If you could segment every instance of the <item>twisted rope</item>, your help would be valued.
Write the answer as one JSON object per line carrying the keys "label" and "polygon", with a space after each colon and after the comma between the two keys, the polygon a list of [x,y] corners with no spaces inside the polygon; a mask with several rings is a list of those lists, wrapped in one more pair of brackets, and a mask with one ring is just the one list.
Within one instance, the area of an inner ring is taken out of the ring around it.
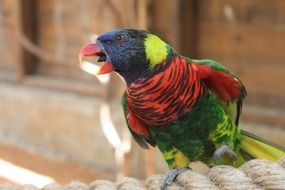
{"label": "twisted rope", "polygon": [[[218,166],[211,168],[206,175],[201,174],[194,171],[187,171],[178,176],[174,183],[166,188],[169,190],[180,190],[184,189],[191,190],[198,190],[202,189],[213,190],[260,190],[264,189],[277,190],[285,190],[285,157],[277,163],[273,163],[269,161],[258,159],[247,162],[244,165],[237,169],[230,166]],[[116,183],[105,180],[97,180],[88,185],[76,181],[71,183],[65,187],[55,183],[46,185],[42,190],[159,190],[159,185],[164,175],[154,175],[149,177],[143,182],[141,182],[133,178],[127,177]],[[17,188],[12,185],[7,184],[5,185],[0,185],[0,190],[16,190]],[[32,185],[26,185],[19,188],[23,190],[38,190],[40,189]]]}

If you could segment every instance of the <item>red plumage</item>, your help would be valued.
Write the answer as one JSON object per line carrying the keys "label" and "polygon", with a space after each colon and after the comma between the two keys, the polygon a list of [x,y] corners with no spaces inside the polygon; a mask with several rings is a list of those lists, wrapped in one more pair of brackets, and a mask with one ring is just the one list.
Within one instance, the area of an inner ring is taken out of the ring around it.
{"label": "red plumage", "polygon": [[192,64],[189,64],[186,59],[179,57],[174,57],[169,65],[165,62],[162,63],[163,71],[155,74],[151,77],[143,78],[135,82],[130,84],[126,92],[129,109],[131,109],[134,115],[144,123],[149,126],[163,126],[176,119],[181,115],[187,112],[192,107],[204,90],[200,84],[200,80],[198,80],[196,72],[192,68]]}
{"label": "red plumage", "polygon": [[146,137],[151,137],[150,133],[147,127],[140,119],[136,117],[132,111],[130,110],[128,106],[127,105],[126,112],[126,116],[128,119],[129,125],[131,130],[137,134],[138,135],[140,135]]}
{"label": "red plumage", "polygon": [[238,99],[240,96],[240,90],[241,88],[239,80],[233,76],[224,71],[218,70],[213,69],[210,65],[203,65],[195,64],[194,68],[198,74],[199,78],[204,81],[204,83],[220,97],[222,101],[230,101],[234,99]]}

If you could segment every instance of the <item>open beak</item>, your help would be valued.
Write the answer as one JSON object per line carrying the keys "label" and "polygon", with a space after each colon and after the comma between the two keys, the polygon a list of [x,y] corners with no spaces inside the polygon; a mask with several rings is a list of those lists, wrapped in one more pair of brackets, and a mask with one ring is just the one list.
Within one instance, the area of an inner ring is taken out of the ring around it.
{"label": "open beak", "polygon": [[95,56],[99,57],[98,60],[98,62],[103,62],[103,64],[99,70],[98,70],[96,74],[102,74],[109,73],[113,71],[114,71],[113,67],[111,63],[107,58],[107,55],[104,50],[102,46],[103,45],[101,45],[97,43],[89,43],[82,47],[79,53],[79,61],[81,65],[83,57],[90,56]]}

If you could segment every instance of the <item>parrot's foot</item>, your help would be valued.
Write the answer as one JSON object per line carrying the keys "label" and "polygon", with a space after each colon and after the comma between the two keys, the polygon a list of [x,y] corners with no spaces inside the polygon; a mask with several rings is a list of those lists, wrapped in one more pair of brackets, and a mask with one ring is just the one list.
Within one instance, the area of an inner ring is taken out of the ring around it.
{"label": "parrot's foot", "polygon": [[191,168],[189,167],[185,168],[177,168],[169,170],[165,175],[160,185],[160,190],[164,190],[165,189],[167,185],[169,185],[173,183],[177,176],[184,172],[188,170],[191,170]]}
{"label": "parrot's foot", "polygon": [[218,161],[220,158],[221,157],[225,154],[229,155],[232,159],[236,159],[237,155],[233,150],[226,145],[222,145],[222,146],[215,150],[214,154],[213,155],[213,159],[216,161]]}

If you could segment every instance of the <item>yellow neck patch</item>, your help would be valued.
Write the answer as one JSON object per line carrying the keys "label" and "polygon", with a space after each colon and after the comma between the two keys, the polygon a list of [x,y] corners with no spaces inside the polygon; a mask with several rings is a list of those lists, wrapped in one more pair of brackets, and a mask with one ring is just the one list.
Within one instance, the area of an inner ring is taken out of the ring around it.
{"label": "yellow neck patch", "polygon": [[161,62],[166,59],[168,51],[167,46],[167,44],[158,37],[152,34],[148,34],[145,40],[145,51],[147,59],[150,61],[150,68],[154,68],[157,64],[163,63]]}

